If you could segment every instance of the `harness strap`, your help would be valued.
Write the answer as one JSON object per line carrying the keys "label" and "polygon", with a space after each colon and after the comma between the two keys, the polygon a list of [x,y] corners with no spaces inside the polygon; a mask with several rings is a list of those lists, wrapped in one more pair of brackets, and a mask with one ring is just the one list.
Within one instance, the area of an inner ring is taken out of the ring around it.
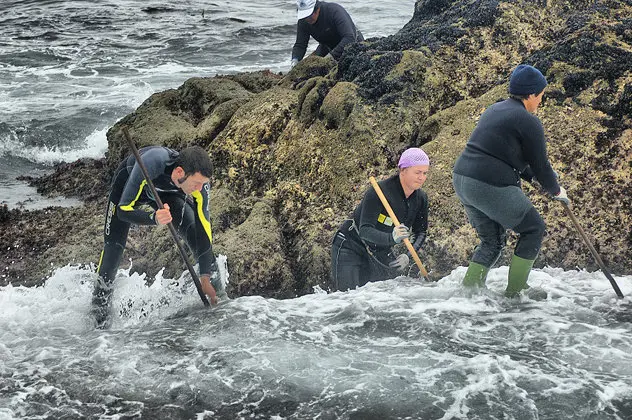
{"label": "harness strap", "polygon": [[[359,239],[372,259],[379,265],[384,268],[388,269],[392,269],[391,267],[381,262],[375,255],[371,250],[369,246],[360,236],[359,230],[356,224],[354,219],[346,219],[345,222],[350,221],[351,223],[348,229],[348,232],[355,231]],[[342,232],[338,231],[337,235],[341,235],[343,238],[347,239]]]}

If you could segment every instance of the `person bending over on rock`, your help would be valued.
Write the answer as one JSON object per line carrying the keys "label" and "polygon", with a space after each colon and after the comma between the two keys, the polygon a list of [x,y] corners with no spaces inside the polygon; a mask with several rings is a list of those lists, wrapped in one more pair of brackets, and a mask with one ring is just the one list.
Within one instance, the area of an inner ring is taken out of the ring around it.
{"label": "person bending over on rock", "polygon": [[347,11],[340,4],[323,2],[316,0],[297,0],[298,20],[296,41],[293,47],[292,54],[291,67],[295,66],[305,55],[310,36],[320,43],[313,54],[321,57],[330,56],[336,60],[340,58],[346,45],[355,42],[360,42],[364,40],[361,32],[356,29],[355,25]]}
{"label": "person bending over on rock", "polygon": [[[212,237],[210,221],[210,186],[209,182],[212,172],[212,164],[207,152],[199,146],[188,147],[178,152],[165,147],[151,146],[139,150],[141,158],[164,204],[164,208],[158,208],[134,155],[127,157],[118,167],[113,178],[106,213],[104,231],[104,246],[97,270],[99,278],[94,290],[93,299],[93,313],[98,326],[104,326],[108,317],[112,287],[126,243],[130,224],[145,225],[163,225],[171,222],[193,251],[199,264],[200,280],[203,291],[214,305],[217,301],[216,292],[221,286],[216,260],[212,250]],[[147,204],[149,208],[138,208]]]}
{"label": "person bending over on rock", "polygon": [[543,127],[539,119],[533,114],[541,103],[547,81],[540,71],[530,65],[518,65],[512,73],[509,82],[509,99],[491,105],[482,115],[453,169],[453,184],[457,195],[464,207],[471,225],[475,228],[480,241],[472,257],[463,281],[464,285],[470,287],[483,287],[489,269],[498,261],[506,242],[506,229],[510,229],[520,235],[510,265],[506,295],[511,298],[527,287],[528,276],[540,249],[545,230],[545,222],[521,188],[521,178],[532,183],[537,183],[555,199],[569,204],[565,189],[559,185],[557,175],[551,166],[547,156],[546,143]]}
{"label": "person bending over on rock", "polygon": [[343,291],[365,285],[368,281],[379,281],[394,277],[409,267],[409,256],[404,254],[394,257],[391,248],[411,235],[411,229],[414,236],[413,247],[417,252],[425,241],[428,224],[428,202],[427,195],[421,188],[426,180],[429,169],[429,159],[425,152],[418,148],[409,148],[401,155],[398,165],[400,172],[378,183],[401,224],[396,228],[374,189],[369,189],[365,194],[362,201],[354,211],[353,218],[343,222],[333,239],[331,254],[332,258],[332,278],[335,289]]}

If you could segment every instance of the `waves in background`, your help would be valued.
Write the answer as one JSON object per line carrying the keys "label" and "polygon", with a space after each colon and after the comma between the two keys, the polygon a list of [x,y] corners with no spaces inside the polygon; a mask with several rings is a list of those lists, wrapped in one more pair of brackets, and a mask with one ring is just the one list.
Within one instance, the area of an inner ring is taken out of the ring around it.
{"label": "waves in background", "polygon": [[[85,0],[4,0],[0,5],[0,25],[3,35],[0,39],[0,185],[0,203],[15,204],[16,198],[34,193],[14,178],[19,175],[44,173],[55,163],[73,161],[82,157],[101,158],[107,149],[105,133],[118,119],[131,112],[153,93],[178,86],[190,77],[269,69],[274,72],[287,71],[296,28],[295,1],[252,2],[190,0],[176,1],[105,0],[97,2]],[[384,36],[397,32],[412,16],[415,0],[363,2],[351,0],[342,2],[366,37]],[[315,49],[316,43],[312,41],[309,48]]]}
{"label": "waves in background", "polygon": [[[105,149],[105,131],[119,118],[130,112],[154,92],[178,86],[189,77],[269,68],[273,71],[286,71],[295,35],[295,6],[293,1],[251,2],[220,1],[211,3],[206,1],[152,2],[121,0],[101,1],[96,4],[90,1],[4,1],[0,7],[0,22],[4,35],[0,43],[0,155],[17,156],[46,164],[73,160],[80,156],[99,157]],[[349,1],[345,5],[367,36],[378,36],[395,32],[411,17],[414,2],[376,2],[375,8],[366,2]],[[379,28],[371,17],[374,12],[382,14]]]}

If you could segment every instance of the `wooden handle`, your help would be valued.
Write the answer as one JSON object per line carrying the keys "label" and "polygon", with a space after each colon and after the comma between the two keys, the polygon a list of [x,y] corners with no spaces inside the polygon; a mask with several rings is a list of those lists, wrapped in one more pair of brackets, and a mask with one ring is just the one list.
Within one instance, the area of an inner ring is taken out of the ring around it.
{"label": "wooden handle", "polygon": [[[369,179],[372,185],[386,210],[393,222],[396,227],[400,225],[400,223],[397,218],[392,209],[376,180],[372,175]],[[427,278],[428,274],[421,261],[418,255],[413,246],[408,238],[403,240],[403,241],[407,248],[410,254],[411,254],[423,277]]]}
{"label": "wooden handle", "polygon": [[577,231],[580,235],[589,249],[594,258],[604,274],[609,281],[614,290],[616,295],[620,298],[623,298],[624,296],[616,282],[610,273],[605,266],[603,261],[590,241],[588,237],[570,208],[569,205],[564,202],[561,202],[565,209],[567,214],[570,218]]}

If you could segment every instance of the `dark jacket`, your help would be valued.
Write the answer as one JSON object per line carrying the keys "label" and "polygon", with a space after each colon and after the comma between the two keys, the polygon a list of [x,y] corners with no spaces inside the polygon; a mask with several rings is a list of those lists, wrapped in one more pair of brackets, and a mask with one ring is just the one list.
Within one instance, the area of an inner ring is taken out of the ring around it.
{"label": "dark jacket", "polygon": [[302,60],[306,52],[310,36],[320,43],[325,45],[329,48],[329,52],[334,59],[338,60],[342,54],[345,46],[357,40],[357,30],[350,16],[344,8],[338,4],[334,3],[319,2],[317,7],[321,7],[319,17],[315,24],[311,25],[304,19],[298,20],[297,31],[297,37],[292,52],[292,58]]}
{"label": "dark jacket", "polygon": [[560,189],[557,179],[548,159],[544,131],[540,120],[526,109],[521,101],[511,98],[492,105],[483,113],[464,150],[456,161],[453,171],[458,174],[479,180],[492,185],[501,186],[520,185],[521,178],[530,182],[535,178],[546,191],[553,195],[559,194]]}

